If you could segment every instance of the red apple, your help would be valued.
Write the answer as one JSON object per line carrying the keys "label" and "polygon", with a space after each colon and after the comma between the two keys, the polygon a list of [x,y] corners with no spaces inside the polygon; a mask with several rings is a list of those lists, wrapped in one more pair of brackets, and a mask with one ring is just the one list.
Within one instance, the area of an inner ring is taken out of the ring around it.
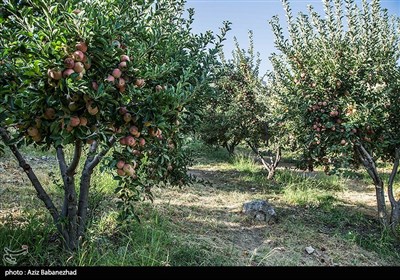
{"label": "red apple", "polygon": [[87,70],[91,68],[91,62],[89,61],[85,61],[83,62],[85,70]]}
{"label": "red apple", "polygon": [[120,144],[124,146],[127,145],[126,137],[122,137],[124,138],[121,138],[119,142],[120,142]]}
{"label": "red apple", "polygon": [[136,141],[134,137],[130,136],[128,136],[127,135],[126,140],[127,145],[132,147],[136,145]]}
{"label": "red apple", "polygon": [[35,127],[29,127],[27,130],[28,135],[32,137],[37,136],[39,133],[38,129]]}
{"label": "red apple", "polygon": [[36,142],[37,143],[41,142],[42,140],[42,136],[39,134],[41,133],[37,134],[36,136],[32,136],[32,140]]}
{"label": "red apple", "polygon": [[131,176],[134,174],[134,170],[132,166],[129,164],[125,164],[123,167],[123,171],[127,172],[125,173]]}
{"label": "red apple", "polygon": [[120,107],[119,110],[119,114],[122,115],[126,114],[128,111],[126,107]]}
{"label": "red apple", "polygon": [[81,117],[79,118],[80,122],[80,126],[86,126],[88,122],[88,119],[85,117]]}
{"label": "red apple", "polygon": [[69,57],[70,58],[66,58],[64,61],[64,66],[69,69],[72,69],[74,67],[75,63],[74,59]]}
{"label": "red apple", "polygon": [[129,130],[129,131],[133,136],[138,137],[138,133],[139,134],[141,133],[139,132],[137,127],[135,126],[131,126]]}
{"label": "red apple", "polygon": [[62,77],[62,72],[59,70],[55,69],[51,69],[48,71],[48,75],[51,79],[56,80],[60,80]]}
{"label": "red apple", "polygon": [[64,70],[63,74],[63,78],[68,78],[71,74],[75,73],[73,69],[68,69]]}
{"label": "red apple", "polygon": [[73,53],[73,58],[76,62],[80,62],[84,60],[84,56],[85,56],[83,52],[78,50]]}
{"label": "red apple", "polygon": [[112,71],[112,76],[115,78],[120,78],[120,77],[122,73],[120,69],[117,68]]}
{"label": "red apple", "polygon": [[93,81],[92,83],[92,87],[96,92],[98,90],[98,86],[97,82]]}
{"label": "red apple", "polygon": [[79,42],[76,46],[75,45],[76,49],[84,53],[87,51],[87,44],[84,42]]}
{"label": "red apple", "polygon": [[48,120],[52,120],[55,119],[55,115],[56,113],[54,109],[52,108],[46,108],[44,114],[44,118]]}
{"label": "red apple", "polygon": [[121,62],[128,61],[129,63],[130,59],[129,56],[125,55],[121,55],[120,60]]}
{"label": "red apple", "polygon": [[122,69],[126,69],[127,67],[127,61],[123,61],[119,63],[118,68],[122,70]]}
{"label": "red apple", "polygon": [[125,85],[125,79],[121,78],[119,78],[117,84],[117,88],[123,88]]}
{"label": "red apple", "polygon": [[125,113],[123,117],[124,121],[127,123],[131,121],[132,119],[132,117],[130,113]]}
{"label": "red apple", "polygon": [[125,171],[121,169],[117,169],[117,174],[120,176],[125,176],[126,175]]}
{"label": "red apple", "polygon": [[119,160],[117,163],[117,165],[116,165],[118,169],[122,169],[124,167],[125,163],[123,160]]}
{"label": "red apple", "polygon": [[76,62],[73,69],[74,69],[75,72],[80,73],[84,70],[84,66],[82,62]]}
{"label": "red apple", "polygon": [[108,76],[105,80],[111,83],[114,83],[115,81],[115,80],[114,76],[110,75],[108,75]]}
{"label": "red apple", "polygon": [[139,138],[138,142],[139,140],[139,144],[141,147],[145,146],[146,141],[145,140],[144,138]]}
{"label": "red apple", "polygon": [[80,122],[80,120],[78,116],[72,116],[70,119],[69,125],[72,127],[76,127],[79,126]]}
{"label": "red apple", "polygon": [[88,105],[87,108],[89,114],[92,115],[96,115],[99,111],[98,107],[97,106],[93,107],[90,105]]}
{"label": "red apple", "polygon": [[137,79],[135,82],[135,86],[140,88],[144,86],[145,84],[145,80],[143,79]]}

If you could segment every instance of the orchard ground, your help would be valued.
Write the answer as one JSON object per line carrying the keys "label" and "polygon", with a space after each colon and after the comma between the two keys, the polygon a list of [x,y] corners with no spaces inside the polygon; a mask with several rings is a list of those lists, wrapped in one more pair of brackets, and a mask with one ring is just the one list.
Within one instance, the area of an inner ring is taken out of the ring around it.
{"label": "orchard ground", "polygon": [[[400,243],[381,231],[376,216],[376,205],[374,189],[365,171],[346,172],[339,176],[326,176],[320,170],[310,173],[297,170],[287,156],[273,181],[268,181],[261,167],[252,161],[247,150],[239,148],[237,157],[230,158],[225,150],[211,148],[194,141],[188,147],[193,150],[195,161],[189,172],[205,182],[181,188],[171,186],[154,189],[155,201],[139,203],[137,210],[142,223],[132,222],[122,227],[117,226],[114,190],[116,186],[111,176],[96,170],[90,198],[90,222],[86,239],[79,250],[73,254],[66,251],[60,254],[60,243],[56,229],[52,225],[50,217],[14,159],[8,154],[0,160],[0,250],[6,247],[12,250],[20,249],[22,245],[29,245],[29,254],[17,256],[17,265],[72,265],[171,266],[234,265],[267,266],[271,265],[316,266],[351,265],[365,266],[400,265]],[[44,153],[25,148],[24,152],[51,196],[62,198],[62,185],[53,174],[59,174],[56,159]],[[250,220],[241,214],[241,204],[254,199],[267,199],[275,206],[279,219],[277,223],[269,225]],[[316,250],[309,255],[304,249],[310,245]],[[396,184],[396,195],[400,196],[400,184]]]}

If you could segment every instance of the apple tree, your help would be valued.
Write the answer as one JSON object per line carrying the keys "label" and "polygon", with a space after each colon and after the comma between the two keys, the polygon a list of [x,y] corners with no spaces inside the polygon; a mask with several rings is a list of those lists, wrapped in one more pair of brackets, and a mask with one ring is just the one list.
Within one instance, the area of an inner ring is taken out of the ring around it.
{"label": "apple tree", "polygon": [[[233,58],[227,61],[223,53],[220,54],[222,64],[219,68],[218,75],[214,83],[215,94],[211,98],[209,103],[205,108],[202,118],[202,125],[200,129],[200,134],[205,143],[212,145],[217,145],[226,148],[231,155],[234,154],[235,147],[244,142],[248,145],[262,163],[264,167],[268,172],[268,178],[271,179],[274,175],[281,156],[280,149],[275,140],[275,131],[272,118],[268,114],[268,106],[264,106],[258,102],[258,96],[267,90],[259,73],[260,62],[259,53],[254,52],[253,33],[249,31],[249,46],[248,50],[241,49],[235,37],[235,48],[232,54]],[[267,158],[267,154],[271,154],[271,149],[274,156]]]}
{"label": "apple tree", "polygon": [[[393,186],[398,167],[400,154],[400,127],[399,122],[400,106],[400,81],[398,61],[400,57],[400,26],[398,17],[389,15],[387,10],[381,8],[379,0],[363,1],[359,7],[354,0],[323,0],[325,16],[319,15],[312,6],[308,6],[308,14],[303,13],[293,16],[288,1],[283,0],[288,24],[288,38],[284,37],[283,29],[277,17],[272,18],[271,24],[275,37],[275,43],[279,52],[271,56],[274,71],[271,80],[271,88],[274,92],[275,101],[289,133],[294,136],[297,148],[303,155],[303,161],[309,164],[322,165],[327,173],[332,173],[344,168],[352,168],[360,164],[365,167],[375,186],[379,218],[382,224],[395,230],[399,223],[400,213],[400,201],[396,199]],[[381,172],[377,167],[377,159],[392,163],[392,170],[387,184],[386,191],[390,204],[390,212],[387,208],[385,196],[385,186]]]}
{"label": "apple tree", "polygon": [[[75,250],[84,234],[87,221],[88,201],[93,170],[101,163],[105,164],[105,170],[112,173],[119,184],[116,192],[120,200],[122,217],[128,217],[136,201],[151,197],[151,187],[162,182],[180,185],[190,183],[193,178],[187,175],[188,157],[181,148],[183,117],[196,99],[199,89],[208,86],[208,77],[224,36],[219,34],[217,40],[211,32],[197,35],[191,32],[194,10],[184,14],[184,1],[175,0],[147,1],[119,0],[103,1],[7,0],[0,3],[0,131],[2,149],[9,148],[30,180],[40,200],[45,204],[68,249]],[[54,201],[20,151],[20,147],[29,145],[41,149],[54,151],[58,160],[60,175],[63,182],[64,196],[62,201]],[[64,151],[70,147],[73,152],[72,160],[68,161]],[[229,28],[226,24],[221,30],[225,32]]]}

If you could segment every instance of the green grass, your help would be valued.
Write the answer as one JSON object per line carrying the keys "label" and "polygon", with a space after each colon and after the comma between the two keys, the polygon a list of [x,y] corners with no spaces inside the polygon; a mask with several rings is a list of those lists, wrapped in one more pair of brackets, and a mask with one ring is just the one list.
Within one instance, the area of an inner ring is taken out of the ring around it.
{"label": "green grass", "polygon": [[117,212],[111,211],[92,222],[87,231],[87,236],[77,252],[71,253],[63,249],[60,241],[50,219],[36,216],[26,212],[22,213],[27,221],[22,223],[9,220],[3,225],[0,234],[0,248],[8,248],[12,250],[18,250],[23,245],[27,245],[29,253],[25,256],[17,256],[17,265],[64,266],[100,266],[104,265],[115,266],[146,266],[187,265],[204,266],[217,265],[230,265],[231,261],[226,252],[221,252],[205,242],[193,242],[191,237],[174,234],[173,225],[164,220],[154,211],[141,223],[134,222],[124,226],[118,226],[116,220]]}
{"label": "green grass", "polygon": [[276,182],[281,186],[282,198],[285,202],[294,205],[312,207],[329,207],[333,205],[336,200],[335,196],[335,192],[343,190],[345,180],[336,176],[327,176],[319,173],[318,176],[313,177],[287,170],[279,170],[276,175]]}
{"label": "green grass", "polygon": [[255,162],[253,158],[246,156],[242,154],[239,154],[234,156],[231,160],[232,167],[236,170],[242,173],[250,174],[254,174],[260,172],[260,165],[259,165]]}
{"label": "green grass", "polygon": [[[307,173],[292,169],[279,169],[273,181],[266,180],[266,173],[245,147],[239,147],[237,155],[232,157],[224,150],[206,146],[193,139],[186,144],[195,156],[194,169],[213,182],[213,186],[194,185],[179,190],[175,188],[156,189],[156,200],[154,204],[147,202],[138,204],[137,210],[142,223],[132,222],[122,225],[118,224],[114,190],[116,186],[113,176],[96,169],[93,176],[89,205],[90,221],[85,239],[78,250],[73,253],[63,250],[56,230],[47,211],[36,197],[27,181],[18,181],[18,186],[7,182],[4,193],[0,194],[2,215],[0,221],[0,249],[7,248],[14,250],[20,249],[22,245],[29,245],[29,254],[17,257],[18,265],[97,266],[107,265],[144,266],[281,265],[321,265],[320,258],[314,255],[310,256],[304,253],[304,247],[311,245],[320,252],[328,265],[374,265],[398,264],[400,260],[400,244],[389,234],[381,230],[375,216],[361,211],[357,205],[340,197],[355,183],[368,184],[365,172],[349,172],[334,176],[328,176],[319,171]],[[254,199],[267,199],[274,205],[279,216],[279,223],[267,226],[250,221],[239,213],[242,203]],[[61,202],[62,191],[48,175],[49,169],[57,174],[58,167],[55,160],[34,161],[41,179],[46,183],[46,189]],[[67,149],[66,156],[70,159],[72,151]],[[327,248],[327,253],[321,253],[321,247]],[[31,157],[42,157],[40,152]],[[387,167],[381,166],[387,174]]]}
{"label": "green grass", "polygon": [[219,147],[214,147],[204,144],[200,141],[192,137],[188,137],[185,142],[184,148],[188,150],[192,155],[196,164],[209,163],[217,163],[226,162],[230,160],[230,156],[226,149]]}

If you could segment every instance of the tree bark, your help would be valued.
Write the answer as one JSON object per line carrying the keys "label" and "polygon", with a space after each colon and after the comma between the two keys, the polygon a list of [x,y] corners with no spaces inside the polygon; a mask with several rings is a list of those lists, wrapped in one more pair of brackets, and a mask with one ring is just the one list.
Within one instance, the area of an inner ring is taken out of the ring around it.
{"label": "tree bark", "polygon": [[95,142],[91,145],[88,156],[85,162],[81,177],[80,184],[80,191],[78,209],[78,238],[83,237],[86,225],[87,219],[88,200],[90,184],[91,180],[91,176],[95,167],[99,164],[102,159],[107,153],[116,141],[117,138],[111,137],[108,143],[108,147],[107,147],[96,155],[95,155],[97,148],[97,143]]}
{"label": "tree bark", "polygon": [[397,230],[400,221],[400,200],[398,201],[397,202],[394,196],[393,187],[394,181],[398,171],[400,156],[400,149],[396,147],[395,153],[395,157],[393,166],[392,171],[389,178],[388,185],[388,195],[391,206],[390,225],[392,231],[396,236],[400,235]]}
{"label": "tree bark", "polygon": [[374,183],[375,187],[377,203],[378,216],[381,223],[386,229],[389,225],[388,215],[386,207],[384,189],[384,185],[382,180],[379,175],[374,161],[370,154],[365,149],[362,144],[357,144],[357,148],[360,159]]}
{"label": "tree bark", "polygon": [[[74,179],[75,170],[78,164],[75,162],[77,157],[80,157],[75,154],[71,166],[67,167],[64,153],[63,149],[60,145],[57,149],[57,156],[60,168],[61,175],[63,180],[64,190],[64,201],[62,213],[62,217],[66,218],[67,222],[66,229],[68,233],[68,240],[65,240],[65,244],[69,250],[74,250],[78,247],[77,230],[77,197],[75,187],[75,177]],[[81,144],[76,143],[76,147]]]}

